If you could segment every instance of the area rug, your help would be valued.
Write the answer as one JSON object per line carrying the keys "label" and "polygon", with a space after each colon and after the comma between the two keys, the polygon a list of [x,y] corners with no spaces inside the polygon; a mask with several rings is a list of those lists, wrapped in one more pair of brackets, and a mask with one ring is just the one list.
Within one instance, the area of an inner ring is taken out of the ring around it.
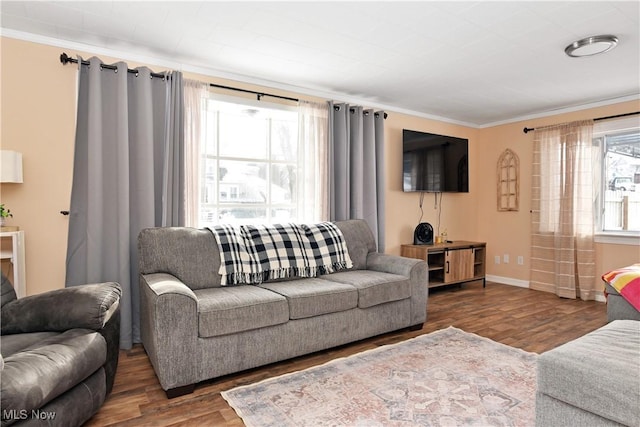
{"label": "area rug", "polygon": [[452,327],[398,343],[381,347],[300,371],[222,392],[223,396],[248,427],[348,426],[528,426],[535,425],[536,355]]}

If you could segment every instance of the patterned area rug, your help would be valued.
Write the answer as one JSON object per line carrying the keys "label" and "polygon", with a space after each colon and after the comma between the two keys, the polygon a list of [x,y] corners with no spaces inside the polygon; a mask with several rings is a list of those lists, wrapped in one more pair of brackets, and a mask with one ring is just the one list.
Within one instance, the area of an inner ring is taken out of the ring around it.
{"label": "patterned area rug", "polygon": [[370,350],[315,367],[226,391],[221,394],[249,427],[279,426],[367,426],[531,426],[535,424],[536,355],[452,327],[398,343]]}

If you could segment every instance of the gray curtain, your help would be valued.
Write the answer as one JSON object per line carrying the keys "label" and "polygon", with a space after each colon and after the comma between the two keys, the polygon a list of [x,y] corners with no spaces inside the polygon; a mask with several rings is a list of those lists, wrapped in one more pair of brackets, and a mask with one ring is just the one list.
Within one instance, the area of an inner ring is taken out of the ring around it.
{"label": "gray curtain", "polygon": [[182,74],[178,72],[173,72],[168,80],[167,101],[166,128],[164,146],[164,159],[162,197],[163,203],[161,208],[163,213],[161,226],[183,226],[186,222],[185,204],[186,200],[185,195],[186,187],[185,154],[184,109],[184,84]]}
{"label": "gray curtain", "polygon": [[364,219],[372,229],[380,252],[384,252],[385,246],[384,227],[385,223],[384,198],[385,175],[384,160],[384,112],[378,112],[358,106],[351,106],[347,104],[335,104],[330,101],[329,106],[329,195],[330,203],[329,212],[331,220]]}
{"label": "gray curtain", "polygon": [[130,348],[134,342],[140,342],[139,297],[137,255],[137,238],[141,228],[179,224],[185,213],[179,185],[184,178],[184,168],[180,165],[183,140],[180,134],[181,124],[181,110],[180,73],[168,73],[166,78],[152,77],[149,68],[139,68],[137,73],[128,73],[126,63],[116,63],[117,71],[101,67],[102,63],[98,58],[91,58],[88,65],[79,65],[79,82],[74,165],[70,211],[66,274],[66,286],[108,281],[118,282],[124,288],[121,303],[121,348]]}

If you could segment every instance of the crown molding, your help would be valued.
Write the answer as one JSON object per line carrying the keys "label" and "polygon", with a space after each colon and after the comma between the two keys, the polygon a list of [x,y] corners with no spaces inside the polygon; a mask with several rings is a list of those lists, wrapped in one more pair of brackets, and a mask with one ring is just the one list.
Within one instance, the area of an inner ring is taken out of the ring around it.
{"label": "crown molding", "polygon": [[298,94],[353,104],[364,105],[368,108],[372,108],[434,120],[473,128],[477,128],[477,124],[452,119],[444,117],[411,110],[376,102],[370,99],[354,97],[341,93],[328,91],[316,88],[301,87],[229,72],[219,69],[178,62],[162,57],[142,55],[136,52],[122,51],[61,39],[8,29],[0,28],[0,36],[89,53],[97,55],[102,55],[134,62],[192,73],[199,74],[209,77],[235,81],[241,83],[250,84],[272,89],[277,89]]}
{"label": "crown molding", "polygon": [[364,105],[368,108],[373,108],[426,119],[477,129],[483,129],[522,121],[551,116],[640,99],[640,94],[636,94],[585,104],[578,105],[536,113],[504,120],[482,124],[474,123],[402,108],[395,106],[377,102],[371,99],[354,97],[342,93],[327,91],[320,88],[302,87],[230,72],[214,68],[195,65],[176,61],[163,57],[145,55],[137,52],[123,51],[25,32],[0,27],[0,36],[68,49],[132,61],[151,66],[155,66],[222,79],[260,86],[272,89],[277,89],[292,93],[353,104]]}
{"label": "crown molding", "polygon": [[511,119],[483,124],[476,126],[480,129],[487,128],[534,119],[552,116],[595,108],[629,101],[640,100],[640,93],[620,97],[612,98],[605,100],[555,109],[513,118]]}

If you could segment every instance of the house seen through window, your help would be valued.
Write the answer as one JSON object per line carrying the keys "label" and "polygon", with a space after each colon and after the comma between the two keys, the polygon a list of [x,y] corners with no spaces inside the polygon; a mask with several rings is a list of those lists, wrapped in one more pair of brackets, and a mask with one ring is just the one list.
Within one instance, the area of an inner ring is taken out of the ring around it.
{"label": "house seen through window", "polygon": [[602,182],[600,192],[600,230],[606,232],[640,232],[640,129],[636,121],[622,121],[620,125],[597,126],[594,130],[594,140],[602,149]]}
{"label": "house seen through window", "polygon": [[206,121],[201,156],[201,171],[200,228],[220,224],[255,224],[295,222],[297,217],[297,190],[300,173],[298,153],[298,115],[296,110],[285,107],[256,106],[249,103],[237,103],[206,99]]}

